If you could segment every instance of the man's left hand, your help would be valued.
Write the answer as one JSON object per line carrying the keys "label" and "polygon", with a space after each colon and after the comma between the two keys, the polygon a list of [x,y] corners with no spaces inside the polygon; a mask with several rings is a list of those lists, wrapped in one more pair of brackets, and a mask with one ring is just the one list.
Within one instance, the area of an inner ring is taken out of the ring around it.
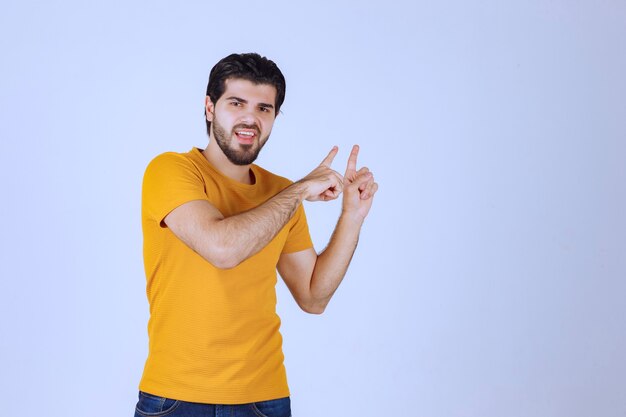
{"label": "man's left hand", "polygon": [[374,197],[379,185],[375,182],[373,173],[366,167],[362,167],[357,172],[357,158],[359,150],[359,145],[354,145],[348,160],[347,167],[343,181],[343,214],[356,215],[360,221],[365,219],[371,207]]}

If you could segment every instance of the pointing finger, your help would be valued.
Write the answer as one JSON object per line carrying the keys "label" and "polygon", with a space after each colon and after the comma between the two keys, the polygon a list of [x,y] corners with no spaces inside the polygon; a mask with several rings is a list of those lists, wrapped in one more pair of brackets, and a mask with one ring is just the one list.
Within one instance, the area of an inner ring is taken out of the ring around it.
{"label": "pointing finger", "polygon": [[333,146],[333,147],[329,153],[320,165],[323,165],[328,167],[332,164],[333,160],[336,155],[338,151],[338,147],[337,146]]}
{"label": "pointing finger", "polygon": [[347,177],[349,173],[353,173],[356,172],[357,157],[358,155],[359,150],[359,146],[358,145],[354,145],[350,154],[347,165],[346,175]]}

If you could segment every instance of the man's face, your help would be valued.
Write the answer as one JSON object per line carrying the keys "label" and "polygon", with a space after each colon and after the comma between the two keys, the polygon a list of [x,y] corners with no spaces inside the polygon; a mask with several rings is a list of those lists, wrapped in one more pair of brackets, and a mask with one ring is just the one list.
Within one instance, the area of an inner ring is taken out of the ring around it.
{"label": "man's face", "polygon": [[252,163],[257,157],[261,149],[268,139],[276,116],[275,108],[276,90],[274,86],[266,84],[255,84],[250,81],[241,79],[227,79],[225,83],[225,91],[214,105],[207,96],[206,105],[207,117],[211,124],[211,135],[229,160],[235,165],[247,165]]}

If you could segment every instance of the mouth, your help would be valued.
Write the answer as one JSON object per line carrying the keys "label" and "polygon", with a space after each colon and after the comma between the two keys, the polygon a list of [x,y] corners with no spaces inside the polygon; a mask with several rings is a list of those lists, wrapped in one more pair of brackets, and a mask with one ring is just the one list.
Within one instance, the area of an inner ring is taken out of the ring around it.
{"label": "mouth", "polygon": [[240,129],[235,129],[234,132],[240,144],[253,144],[258,135],[256,129],[251,129],[244,128]]}

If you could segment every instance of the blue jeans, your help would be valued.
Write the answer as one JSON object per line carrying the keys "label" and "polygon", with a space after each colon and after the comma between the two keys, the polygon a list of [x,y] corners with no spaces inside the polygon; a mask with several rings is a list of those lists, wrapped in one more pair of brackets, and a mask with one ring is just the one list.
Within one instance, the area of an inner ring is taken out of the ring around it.
{"label": "blue jeans", "polygon": [[171,417],[291,417],[290,401],[290,397],[252,403],[235,405],[228,405],[208,404],[188,402],[161,397],[139,391],[139,399],[136,406],[134,417],[162,417],[166,416]]}

